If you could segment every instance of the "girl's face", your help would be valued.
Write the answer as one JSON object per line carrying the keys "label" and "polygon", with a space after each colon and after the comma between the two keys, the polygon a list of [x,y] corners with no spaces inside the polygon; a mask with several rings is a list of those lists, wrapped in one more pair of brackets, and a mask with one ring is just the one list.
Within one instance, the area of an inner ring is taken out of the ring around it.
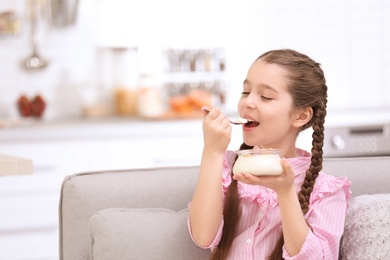
{"label": "girl's face", "polygon": [[299,113],[294,109],[292,97],[288,91],[288,82],[287,71],[279,65],[266,63],[260,60],[256,60],[250,67],[243,85],[243,92],[238,104],[238,111],[241,117],[253,120],[256,122],[243,125],[243,137],[244,141],[247,145],[254,146],[258,145],[261,148],[276,148],[284,151],[285,153],[295,146],[295,140],[299,130],[294,123]]}

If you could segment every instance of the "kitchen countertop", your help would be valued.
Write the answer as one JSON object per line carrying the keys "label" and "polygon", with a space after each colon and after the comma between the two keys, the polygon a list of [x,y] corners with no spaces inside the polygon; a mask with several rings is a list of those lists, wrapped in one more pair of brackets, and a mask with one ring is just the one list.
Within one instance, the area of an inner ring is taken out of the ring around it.
{"label": "kitchen countertop", "polygon": [[[176,119],[160,120],[152,120],[135,117],[108,117],[106,118],[82,118],[47,120],[24,119],[14,124],[0,127],[0,142],[3,143],[15,141],[24,141],[45,140],[62,138],[96,138],[129,136],[133,137],[176,136],[201,133],[202,122],[201,118]],[[326,128],[336,127],[372,125],[390,124],[390,106],[389,108],[373,109],[367,109],[339,110],[329,111],[326,120]],[[227,113],[232,119],[239,116],[233,113]]]}
{"label": "kitchen countertop", "polygon": [[141,136],[158,135],[159,137],[167,135],[180,135],[184,133],[195,133],[201,131],[201,125],[202,121],[198,119],[157,120],[149,120],[137,118],[132,118],[111,117],[107,118],[78,118],[62,120],[27,120],[13,126],[0,128],[0,142],[25,141],[31,141],[41,139],[51,139],[74,138],[72,139],[83,138],[133,136],[131,137]]}

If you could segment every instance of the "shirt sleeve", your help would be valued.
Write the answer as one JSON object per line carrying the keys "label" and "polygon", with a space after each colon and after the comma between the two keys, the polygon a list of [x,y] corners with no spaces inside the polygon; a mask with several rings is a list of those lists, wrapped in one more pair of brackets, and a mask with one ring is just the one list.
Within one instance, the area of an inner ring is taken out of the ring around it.
{"label": "shirt sleeve", "polygon": [[224,224],[223,217],[222,220],[217,233],[212,242],[209,246],[202,246],[197,243],[194,239],[192,233],[190,222],[190,220],[188,216],[187,223],[188,227],[190,236],[193,242],[199,247],[205,249],[212,249],[217,247],[220,241],[222,234],[223,226]]}
{"label": "shirt sleeve", "polygon": [[337,179],[336,182],[339,182],[339,188],[337,191],[325,193],[321,192],[317,194],[318,198],[314,199],[306,216],[308,222],[313,229],[309,231],[299,254],[292,256],[289,255],[285,247],[283,247],[283,255],[284,259],[289,260],[320,259],[329,260],[338,259],[340,240],[344,230],[344,224],[350,195],[349,186],[350,184],[348,179]]}
{"label": "shirt sleeve", "polygon": [[[222,182],[223,186],[221,191],[223,196],[223,201],[225,197],[225,194],[232,180],[231,179],[231,173],[232,165],[235,159],[236,154],[235,156],[234,152],[230,151],[226,151],[223,160],[222,178]],[[204,249],[208,249],[208,248],[212,249],[217,247],[219,244],[221,239],[224,223],[223,216],[217,233],[214,239],[210,245],[205,247],[198,244],[194,239],[192,233],[189,216],[187,222],[188,227],[191,238],[196,245]],[[189,202],[188,207],[189,208],[190,207],[190,203]]]}

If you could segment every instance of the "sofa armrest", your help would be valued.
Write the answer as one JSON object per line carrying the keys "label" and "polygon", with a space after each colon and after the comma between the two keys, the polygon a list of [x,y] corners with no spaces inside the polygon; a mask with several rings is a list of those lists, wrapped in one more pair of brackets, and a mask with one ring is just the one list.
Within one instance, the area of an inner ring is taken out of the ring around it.
{"label": "sofa armrest", "polygon": [[66,177],[62,184],[59,208],[59,229],[60,236],[59,240],[60,254],[60,259],[68,260],[81,259],[90,259],[90,244],[89,221],[92,215],[101,210],[108,208],[164,208],[176,211],[186,208],[192,197],[198,174],[198,167],[194,166],[189,166],[185,167],[170,167],[126,170],[106,171],[76,174]]}

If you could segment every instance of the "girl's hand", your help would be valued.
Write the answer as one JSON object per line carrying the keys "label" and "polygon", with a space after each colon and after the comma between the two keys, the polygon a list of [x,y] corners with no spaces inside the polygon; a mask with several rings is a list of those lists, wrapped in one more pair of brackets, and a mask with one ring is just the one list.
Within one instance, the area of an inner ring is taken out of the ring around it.
{"label": "girl's hand", "polygon": [[257,176],[250,174],[244,174],[240,173],[233,176],[234,179],[241,182],[252,185],[260,185],[274,190],[279,196],[283,194],[287,193],[292,189],[294,189],[294,185],[295,173],[288,160],[284,159],[281,160],[281,164],[284,170],[282,174],[277,176]]}
{"label": "girl's hand", "polygon": [[204,110],[203,128],[203,132],[204,144],[205,149],[212,149],[219,152],[225,152],[230,142],[231,138],[231,132],[232,130],[229,119],[217,108],[210,108],[208,112]]}

